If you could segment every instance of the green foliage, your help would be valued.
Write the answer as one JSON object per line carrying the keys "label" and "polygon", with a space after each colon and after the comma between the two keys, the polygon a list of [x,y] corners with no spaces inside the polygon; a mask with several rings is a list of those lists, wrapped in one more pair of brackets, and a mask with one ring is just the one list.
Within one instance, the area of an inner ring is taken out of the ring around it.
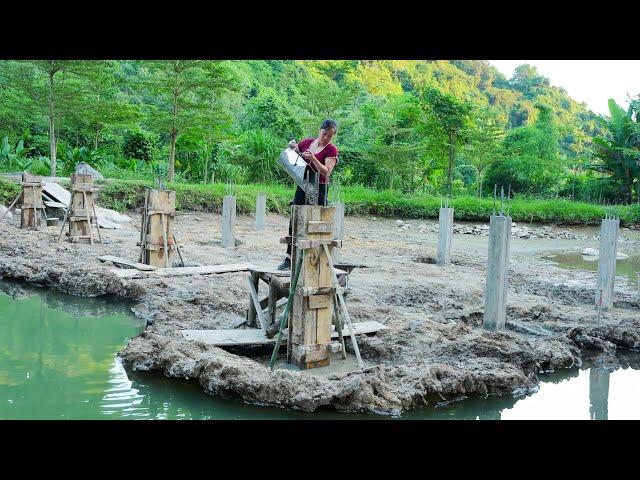
{"label": "green foliage", "polygon": [[[360,186],[341,187],[341,195],[348,215],[371,215],[421,219],[437,219],[441,200],[439,195],[415,194],[407,195],[395,190],[375,190]],[[605,213],[604,206],[564,200],[537,200],[529,198],[511,200],[510,213],[514,221],[565,224],[599,225]],[[196,210],[221,212],[223,197],[226,193],[227,183],[219,183],[204,185],[183,184],[175,183],[167,186],[176,191],[176,210]],[[285,212],[294,194],[293,188],[276,185],[249,184],[235,186],[238,214],[249,214],[254,211],[256,196],[260,193],[267,194],[267,210],[279,213]],[[100,191],[100,200],[103,205],[120,211],[139,207],[143,205],[145,188],[153,186],[151,181],[111,181]],[[451,200],[456,212],[456,218],[461,220],[486,222],[493,211],[493,199],[481,199],[471,196],[460,196]],[[623,225],[640,223],[640,205],[615,206]]]}
{"label": "green foliage", "polygon": [[291,108],[271,89],[264,89],[260,94],[248,101],[246,108],[247,112],[243,122],[245,127],[251,129],[267,129],[271,131],[282,140],[299,139],[303,132],[302,126],[299,120],[297,120]]}
{"label": "green foliage", "polygon": [[20,185],[14,182],[8,181],[0,178],[0,203],[8,207],[21,191]]}
{"label": "green foliage", "polygon": [[58,171],[68,175],[82,158],[108,177],[133,180],[173,177],[177,182],[267,182],[291,186],[291,181],[275,161],[289,139],[315,136],[324,117],[338,120],[340,130],[334,140],[341,157],[330,179],[346,186],[364,186],[419,195],[449,193],[463,195],[490,191],[495,183],[512,185],[518,194],[629,202],[638,198],[637,145],[637,107],[632,113],[615,110],[611,120],[599,118],[527,65],[521,65],[509,80],[486,61],[339,60],[301,61],[214,61],[203,60],[49,61],[0,61],[0,137],[8,136],[6,154],[0,157],[0,171],[28,170],[43,175],[53,166],[50,121],[55,123]]}
{"label": "green foliage", "polygon": [[515,194],[536,195],[554,195],[562,185],[558,182],[563,171],[558,150],[558,135],[552,113],[548,107],[538,103],[537,108],[539,113],[534,124],[530,126],[521,127],[511,130],[506,136],[503,142],[503,156],[501,160],[494,163],[489,167],[486,175],[485,188],[486,192],[492,192],[494,184],[507,190],[509,185]]}
{"label": "green foliage", "polygon": [[123,154],[125,158],[142,160],[146,162],[150,162],[154,155],[155,145],[154,147],[155,140],[154,136],[149,132],[142,130],[129,130],[124,134],[123,149]]}
{"label": "green foliage", "polygon": [[595,153],[595,162],[588,166],[592,169],[607,174],[611,183],[618,185],[618,191],[614,198],[617,200],[624,199],[631,203],[633,199],[633,192],[634,180],[636,184],[636,195],[640,203],[640,101],[631,101],[630,108],[626,112],[611,98],[609,101],[610,119],[602,119],[607,131],[605,136],[593,138]]}

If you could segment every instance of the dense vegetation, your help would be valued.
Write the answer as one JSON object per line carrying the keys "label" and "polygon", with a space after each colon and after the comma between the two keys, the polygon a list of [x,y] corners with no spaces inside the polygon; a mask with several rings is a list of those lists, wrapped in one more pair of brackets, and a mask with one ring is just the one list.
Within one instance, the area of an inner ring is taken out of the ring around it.
{"label": "dense vegetation", "polygon": [[407,199],[447,193],[460,197],[490,194],[495,186],[510,186],[516,197],[561,198],[602,203],[640,202],[640,154],[639,101],[632,101],[627,112],[610,102],[611,117],[599,117],[571,99],[563,89],[554,87],[530,65],[519,66],[510,80],[485,61],[0,61],[0,171],[29,170],[38,174],[69,174],[79,161],[87,161],[107,177],[134,180],[161,178],[180,183],[226,182],[240,184],[292,184],[275,161],[289,139],[315,135],[323,118],[334,117],[341,125],[335,141],[340,150],[340,161],[331,180],[355,192],[360,187],[404,192]]}

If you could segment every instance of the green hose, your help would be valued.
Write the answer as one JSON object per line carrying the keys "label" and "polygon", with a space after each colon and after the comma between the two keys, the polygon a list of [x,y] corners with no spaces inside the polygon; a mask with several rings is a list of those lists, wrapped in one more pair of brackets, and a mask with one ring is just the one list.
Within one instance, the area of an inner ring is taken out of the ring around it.
{"label": "green hose", "polygon": [[272,354],[269,366],[272,371],[275,363],[275,362],[281,343],[283,330],[288,318],[288,314],[291,306],[301,270],[304,250],[298,250],[299,255],[298,256],[295,267],[295,272],[293,280],[290,286],[290,290],[287,303],[284,311],[279,320],[280,326],[278,333],[274,350]]}

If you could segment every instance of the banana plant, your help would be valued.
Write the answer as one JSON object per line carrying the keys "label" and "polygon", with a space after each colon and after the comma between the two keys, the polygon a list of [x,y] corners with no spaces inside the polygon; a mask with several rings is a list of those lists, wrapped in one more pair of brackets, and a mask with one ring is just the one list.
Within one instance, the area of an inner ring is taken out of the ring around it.
{"label": "banana plant", "polygon": [[604,119],[604,123],[608,131],[606,137],[597,137],[593,139],[596,157],[601,162],[589,165],[591,169],[610,174],[619,182],[624,185],[627,200],[630,204],[632,200],[634,178],[640,177],[640,130],[638,126],[637,104],[632,102],[627,112],[614,101],[610,98],[609,103],[610,119]]}
{"label": "banana plant", "polygon": [[16,167],[21,171],[29,169],[34,161],[27,156],[32,149],[33,148],[24,148],[24,140],[21,139],[13,150],[9,143],[8,136],[4,136],[2,142],[2,146],[0,150],[0,162],[4,163],[10,168]]}

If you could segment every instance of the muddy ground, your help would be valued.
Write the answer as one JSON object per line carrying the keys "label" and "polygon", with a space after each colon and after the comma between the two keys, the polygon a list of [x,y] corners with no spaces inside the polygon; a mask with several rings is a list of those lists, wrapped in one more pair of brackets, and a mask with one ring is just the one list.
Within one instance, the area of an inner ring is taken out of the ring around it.
{"label": "muddy ground", "polygon": [[[0,223],[0,277],[16,279],[83,296],[111,295],[118,302],[129,302],[135,314],[149,321],[144,333],[130,341],[120,353],[127,368],[160,372],[166,376],[196,380],[211,395],[237,397],[250,404],[278,406],[313,411],[320,407],[331,407],[340,411],[396,414],[409,409],[473,396],[508,395],[536,390],[540,372],[580,366],[583,354],[601,351],[614,355],[618,349],[640,350],[640,309],[635,286],[626,277],[617,277],[615,310],[605,313],[599,326],[593,304],[596,273],[563,269],[540,257],[544,253],[598,246],[595,228],[572,228],[582,239],[516,238],[512,239],[506,331],[495,333],[481,329],[488,237],[454,234],[452,252],[453,264],[443,268],[435,265],[436,233],[417,226],[435,221],[402,219],[412,227],[399,228],[397,220],[371,217],[347,217],[341,260],[368,265],[351,273],[348,308],[353,321],[377,320],[390,328],[373,336],[357,337],[366,368],[356,372],[351,343],[347,339],[348,362],[335,353],[331,367],[303,372],[288,368],[267,369],[270,348],[226,350],[184,340],[178,330],[229,328],[242,319],[248,303],[247,273],[122,281],[108,271],[114,266],[99,262],[98,256],[108,254],[138,261],[139,213],[129,212],[134,221],[123,230],[100,230],[107,244],[89,246],[55,242],[59,227],[43,227],[39,232],[20,230],[18,216]],[[187,261],[207,265],[245,262],[274,267],[283,259],[284,250],[278,239],[286,234],[288,217],[269,214],[265,232],[253,232],[253,217],[238,216],[236,231],[239,245],[232,249],[221,248],[221,214],[190,212],[176,215],[175,231]],[[640,232],[622,229],[619,249],[628,253],[640,250]]]}

